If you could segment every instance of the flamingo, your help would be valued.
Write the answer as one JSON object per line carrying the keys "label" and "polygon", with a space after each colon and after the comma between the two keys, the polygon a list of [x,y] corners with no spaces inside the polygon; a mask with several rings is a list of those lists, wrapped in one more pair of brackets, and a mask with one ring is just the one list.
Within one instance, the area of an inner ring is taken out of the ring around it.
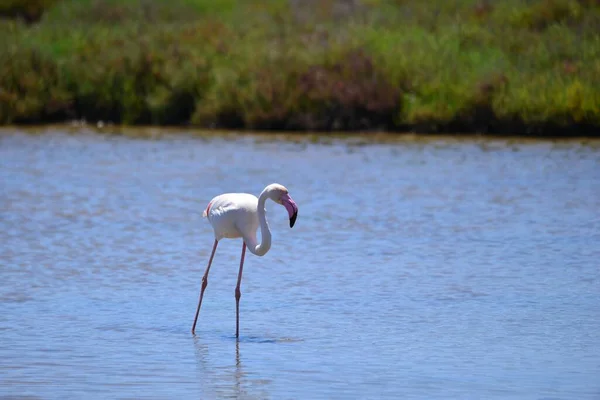
{"label": "flamingo", "polygon": [[[252,253],[258,256],[264,256],[269,250],[271,246],[271,234],[266,217],[265,204],[267,199],[284,206],[289,214],[290,228],[294,226],[297,216],[298,208],[295,202],[290,196],[287,188],[277,183],[273,183],[265,187],[258,198],[252,194],[244,193],[227,193],[216,196],[209,202],[203,214],[208,220],[214,231],[214,243],[208,265],[202,278],[202,284],[197,308],[191,333],[195,335],[195,329],[205,290],[207,286],[209,272],[219,241],[224,238],[242,238],[243,242],[237,284],[235,291],[236,305],[236,338],[239,338],[239,303],[241,295],[240,289],[246,248]],[[259,226],[261,230],[261,243],[257,242],[256,232]]]}

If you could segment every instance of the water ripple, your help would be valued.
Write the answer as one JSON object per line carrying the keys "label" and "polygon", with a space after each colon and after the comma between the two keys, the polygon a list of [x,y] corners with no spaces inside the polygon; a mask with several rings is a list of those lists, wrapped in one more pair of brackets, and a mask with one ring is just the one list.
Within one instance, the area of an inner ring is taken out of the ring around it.
{"label": "water ripple", "polygon": [[[0,398],[282,398],[598,398],[600,368],[598,294],[600,247],[600,147],[571,143],[446,140],[371,143],[332,139],[320,144],[300,139],[168,136],[160,140],[55,132],[35,137],[15,131],[0,134],[0,307]],[[235,340],[235,282],[241,247],[239,241],[223,241],[218,250],[195,336],[189,334],[202,274],[211,251],[212,231],[200,213],[214,194],[232,191],[260,192],[265,184],[276,181],[287,185],[301,209],[296,226],[290,231],[284,209],[268,204],[274,243],[267,257],[248,257],[242,287],[240,340]]]}

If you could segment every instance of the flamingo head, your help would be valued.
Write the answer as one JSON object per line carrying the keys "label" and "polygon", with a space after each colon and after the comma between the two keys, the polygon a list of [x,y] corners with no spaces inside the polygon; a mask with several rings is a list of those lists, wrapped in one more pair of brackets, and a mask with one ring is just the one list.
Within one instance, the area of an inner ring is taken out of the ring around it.
{"label": "flamingo head", "polygon": [[269,192],[269,197],[274,201],[279,204],[283,205],[286,209],[288,213],[290,222],[290,228],[293,227],[297,218],[298,211],[298,207],[295,202],[291,197],[287,188],[282,185],[278,184],[272,184],[267,187],[267,189]]}

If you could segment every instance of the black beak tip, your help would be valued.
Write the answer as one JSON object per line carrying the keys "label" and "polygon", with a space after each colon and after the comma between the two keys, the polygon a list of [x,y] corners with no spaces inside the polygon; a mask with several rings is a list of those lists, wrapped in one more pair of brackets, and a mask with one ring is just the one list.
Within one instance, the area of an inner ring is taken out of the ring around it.
{"label": "black beak tip", "polygon": [[298,212],[294,213],[292,217],[290,219],[290,227],[291,229],[294,225],[297,218],[297,213]]}

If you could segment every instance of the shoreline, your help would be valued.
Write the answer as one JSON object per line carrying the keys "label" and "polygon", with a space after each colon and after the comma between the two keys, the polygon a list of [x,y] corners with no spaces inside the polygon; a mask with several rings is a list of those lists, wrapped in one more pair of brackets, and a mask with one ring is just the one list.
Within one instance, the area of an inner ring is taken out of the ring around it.
{"label": "shoreline", "polygon": [[154,126],[110,125],[99,127],[90,124],[80,125],[65,123],[51,123],[49,124],[22,124],[0,125],[0,137],[14,133],[38,136],[58,134],[73,135],[89,135],[120,136],[132,138],[156,140],[185,137],[205,139],[223,138],[227,139],[250,138],[261,142],[280,141],[300,143],[307,143],[326,144],[339,141],[357,145],[378,144],[413,143],[437,143],[441,142],[454,143],[486,143],[499,142],[509,145],[515,144],[558,143],[579,143],[585,146],[600,146],[600,136],[529,136],[515,135],[459,133],[426,133],[375,131],[363,132],[359,131],[337,132],[327,132],[323,131],[305,132],[273,131],[222,129],[209,129],[193,127],[169,126]]}
{"label": "shoreline", "polygon": [[[530,125],[522,124],[514,125],[514,130],[509,123],[503,124],[506,129],[476,130],[460,124],[445,124],[440,121],[438,125],[434,123],[430,125],[444,126],[440,128],[427,129],[429,125],[405,125],[396,129],[385,128],[381,129],[372,128],[356,129],[286,129],[254,128],[232,125],[220,127],[211,127],[189,124],[115,124],[110,122],[73,120],[56,121],[52,119],[33,122],[15,122],[7,124],[0,123],[0,129],[31,129],[57,126],[73,128],[80,127],[107,131],[128,129],[139,130],[157,129],[167,131],[177,130],[182,131],[233,132],[252,134],[268,134],[272,135],[283,134],[294,136],[309,136],[313,135],[322,136],[328,135],[335,136],[357,136],[376,135],[401,136],[412,135],[422,137],[442,136],[471,137],[542,139],[560,139],[579,138],[600,139],[600,126],[575,124],[564,126],[549,125],[545,128],[539,124]],[[451,125],[451,128],[443,125]]]}

